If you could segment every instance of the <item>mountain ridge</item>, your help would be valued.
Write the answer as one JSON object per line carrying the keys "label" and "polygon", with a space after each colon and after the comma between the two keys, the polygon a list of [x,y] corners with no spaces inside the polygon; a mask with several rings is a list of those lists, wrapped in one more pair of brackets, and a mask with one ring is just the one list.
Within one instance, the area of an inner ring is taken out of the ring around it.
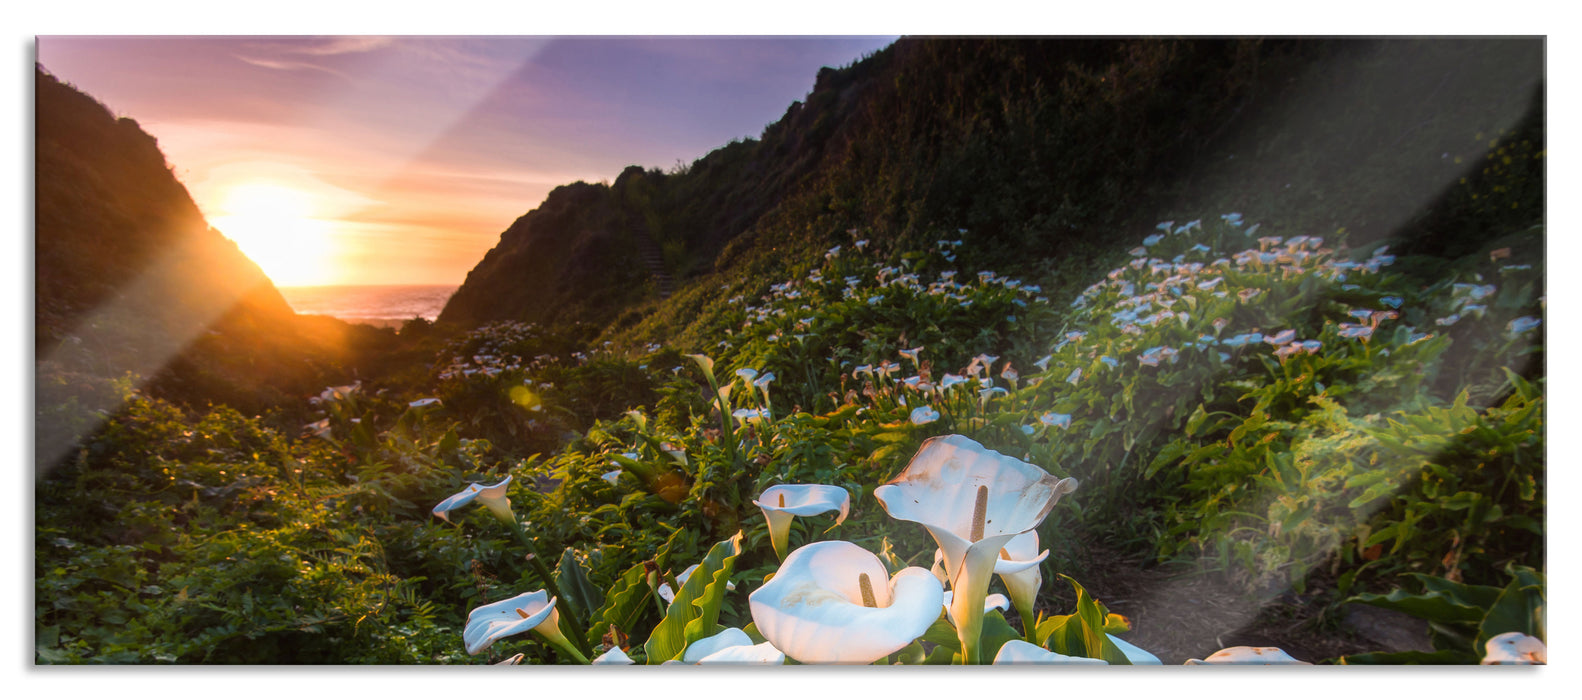
{"label": "mountain ridge", "polygon": [[[1458,174],[1478,177],[1471,164],[1447,168],[1450,154],[1472,161],[1488,150],[1473,134],[1515,129],[1542,138],[1542,42],[1520,39],[1493,41],[1413,40],[905,39],[843,68],[821,69],[812,91],[755,139],[732,142],[671,173],[629,166],[612,185],[577,184],[520,218],[470,274],[440,319],[464,327],[498,319],[554,323],[571,316],[608,327],[605,335],[640,342],[707,335],[684,330],[708,315],[704,308],[734,293],[762,294],[747,278],[775,279],[814,262],[825,248],[851,242],[853,229],[898,264],[901,254],[965,230],[969,242],[962,266],[1014,272],[1056,284],[1087,278],[1122,253],[1121,242],[1178,213],[1239,211],[1317,233],[1343,232],[1355,246],[1397,238],[1430,253],[1475,247],[1484,232],[1445,213]],[[663,304],[631,240],[641,225],[660,243],[675,290]],[[568,243],[583,252],[552,266],[527,250]],[[587,219],[575,232],[556,224]],[[1541,203],[1542,193],[1526,192],[1524,202]]]}

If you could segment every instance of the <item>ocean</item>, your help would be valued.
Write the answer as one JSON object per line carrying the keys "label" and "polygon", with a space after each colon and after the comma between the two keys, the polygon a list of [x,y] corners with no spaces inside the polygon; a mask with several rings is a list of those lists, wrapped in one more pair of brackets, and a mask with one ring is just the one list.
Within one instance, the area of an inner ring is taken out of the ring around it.
{"label": "ocean", "polygon": [[432,321],[436,319],[448,299],[458,289],[458,285],[337,285],[320,286],[278,287],[284,298],[297,313],[330,316],[347,322],[399,328],[402,323],[415,317],[420,317]]}

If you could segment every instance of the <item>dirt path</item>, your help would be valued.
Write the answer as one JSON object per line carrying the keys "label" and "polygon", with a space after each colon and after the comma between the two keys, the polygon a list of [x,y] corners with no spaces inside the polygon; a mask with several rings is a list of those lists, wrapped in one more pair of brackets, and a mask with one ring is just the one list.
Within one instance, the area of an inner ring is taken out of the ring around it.
{"label": "dirt path", "polygon": [[[1362,605],[1347,606],[1337,619],[1323,619],[1325,605],[1318,592],[1299,595],[1288,591],[1262,601],[1246,597],[1216,575],[1170,570],[1099,548],[1090,548],[1078,581],[1112,612],[1127,616],[1133,629],[1122,637],[1174,666],[1194,657],[1200,659],[1220,649],[1233,646],[1275,646],[1302,660],[1320,664],[1342,655],[1374,651],[1429,650],[1426,623],[1404,615]],[[1069,610],[1075,601],[1067,588],[1060,608]]]}

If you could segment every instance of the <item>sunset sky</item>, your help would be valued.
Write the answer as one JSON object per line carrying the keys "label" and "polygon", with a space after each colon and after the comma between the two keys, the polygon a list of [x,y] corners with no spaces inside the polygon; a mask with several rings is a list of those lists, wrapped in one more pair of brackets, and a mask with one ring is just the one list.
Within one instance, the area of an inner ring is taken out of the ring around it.
{"label": "sunset sky", "polygon": [[629,164],[670,169],[738,138],[754,137],[811,89],[820,66],[843,66],[891,43],[895,37],[673,38],[91,37],[39,36],[36,59],[52,74],[98,99],[120,116],[133,117],[154,137],[212,225],[233,238],[279,285],[338,284],[458,284],[516,218],[536,207],[553,187],[577,181],[612,180]]}

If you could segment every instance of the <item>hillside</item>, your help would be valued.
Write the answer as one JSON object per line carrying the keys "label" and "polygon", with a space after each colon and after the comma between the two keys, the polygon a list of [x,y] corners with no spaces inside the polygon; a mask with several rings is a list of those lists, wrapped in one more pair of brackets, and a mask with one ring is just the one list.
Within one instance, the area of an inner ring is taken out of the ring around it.
{"label": "hillside", "polygon": [[199,407],[213,401],[256,414],[296,399],[348,374],[344,365],[368,334],[332,320],[298,318],[263,272],[220,232],[209,227],[183,185],[176,179],[154,139],[129,118],[116,118],[108,108],[38,68],[36,74],[35,352],[38,363],[38,457],[42,464],[54,461],[95,421],[96,411],[117,406],[125,389],[114,384],[131,373],[148,393]]}
{"label": "hillside", "polygon": [[[1499,184],[1504,203],[1518,203],[1520,216],[1467,217],[1469,193],[1490,177],[1476,167],[1496,133],[1541,144],[1543,57],[1541,41],[1383,40],[903,40],[855,64],[821,71],[813,91],[756,139],[731,143],[672,173],[629,167],[613,185],[570,184],[517,221],[475,269],[440,319],[466,326],[494,320],[613,322],[611,337],[630,341],[699,340],[711,316],[705,309],[765,278],[812,264],[821,250],[843,242],[852,228],[890,255],[961,229],[974,245],[965,265],[1030,275],[1048,284],[1071,283],[1115,260],[1131,235],[1190,207],[1236,210],[1314,231],[1341,232],[1357,247],[1391,238],[1415,251],[1452,257],[1480,247],[1493,223],[1509,234],[1537,222],[1542,214],[1541,161],[1523,157]],[[675,278],[679,297],[661,304],[659,277]],[[643,247],[661,249],[664,269],[644,269]]]}

